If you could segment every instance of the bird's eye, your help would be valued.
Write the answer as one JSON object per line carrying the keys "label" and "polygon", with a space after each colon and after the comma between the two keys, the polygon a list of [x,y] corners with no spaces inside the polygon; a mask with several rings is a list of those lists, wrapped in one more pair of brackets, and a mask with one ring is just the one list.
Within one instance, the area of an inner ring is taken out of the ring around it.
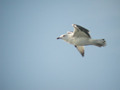
{"label": "bird's eye", "polygon": [[65,37],[65,35],[62,36]]}

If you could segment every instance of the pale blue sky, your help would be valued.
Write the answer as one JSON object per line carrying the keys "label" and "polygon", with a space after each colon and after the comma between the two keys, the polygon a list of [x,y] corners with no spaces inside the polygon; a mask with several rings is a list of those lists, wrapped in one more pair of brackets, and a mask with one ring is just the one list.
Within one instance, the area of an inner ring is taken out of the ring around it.
{"label": "pale blue sky", "polygon": [[[120,0],[1,0],[0,2],[1,12],[0,19],[1,27],[0,33],[1,39],[1,73],[1,83],[0,90],[120,90],[120,39]],[[107,46],[101,48],[93,46],[85,46],[85,57],[81,57],[78,51],[71,45],[61,40],[55,40],[60,35],[73,30],[72,24],[77,24],[83,26],[88,29],[89,29],[91,34],[92,38],[100,39],[104,38],[107,42]]]}

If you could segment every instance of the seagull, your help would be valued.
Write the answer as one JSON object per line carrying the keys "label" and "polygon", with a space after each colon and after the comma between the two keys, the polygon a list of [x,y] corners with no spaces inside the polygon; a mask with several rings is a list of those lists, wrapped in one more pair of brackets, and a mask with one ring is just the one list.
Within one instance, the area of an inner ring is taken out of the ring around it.
{"label": "seagull", "polygon": [[72,25],[74,29],[74,31],[70,31],[65,34],[62,35],[57,38],[57,39],[61,39],[75,46],[76,49],[77,47],[77,50],[82,54],[80,55],[84,56],[84,46],[90,45],[94,45],[100,47],[107,45],[106,44],[106,43],[105,39],[92,39],[89,33],[89,32],[90,31],[85,28],[81,26],[76,24],[72,24]]}

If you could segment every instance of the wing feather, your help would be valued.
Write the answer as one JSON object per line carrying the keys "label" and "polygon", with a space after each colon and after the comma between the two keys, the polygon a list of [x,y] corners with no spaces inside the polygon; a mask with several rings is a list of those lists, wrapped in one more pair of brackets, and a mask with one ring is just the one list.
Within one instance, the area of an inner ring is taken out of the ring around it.
{"label": "wing feather", "polygon": [[83,27],[79,25],[74,24],[72,25],[74,28],[74,35],[72,36],[80,37],[84,37],[91,38],[90,33],[89,35],[89,30],[88,30]]}
{"label": "wing feather", "polygon": [[84,56],[84,46],[75,46],[82,56]]}

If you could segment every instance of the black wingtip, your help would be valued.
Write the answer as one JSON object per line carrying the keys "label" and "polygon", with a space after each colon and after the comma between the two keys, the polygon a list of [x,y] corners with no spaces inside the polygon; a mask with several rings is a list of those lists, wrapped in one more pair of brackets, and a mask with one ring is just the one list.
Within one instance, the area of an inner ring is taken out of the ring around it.
{"label": "black wingtip", "polygon": [[84,53],[81,53],[82,57],[84,57]]}

